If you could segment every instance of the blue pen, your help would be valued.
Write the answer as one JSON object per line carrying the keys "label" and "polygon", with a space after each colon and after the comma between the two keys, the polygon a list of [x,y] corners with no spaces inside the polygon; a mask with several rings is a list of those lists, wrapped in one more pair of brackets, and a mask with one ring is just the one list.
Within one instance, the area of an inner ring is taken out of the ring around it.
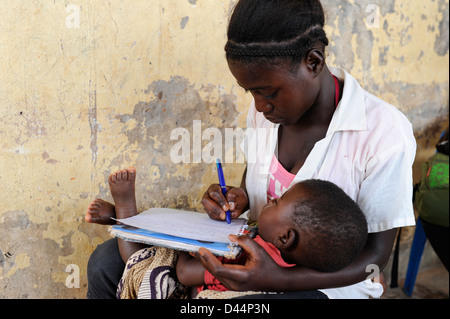
{"label": "blue pen", "polygon": [[[219,183],[222,191],[223,196],[225,196],[227,192],[226,187],[225,181],[221,164],[219,159],[216,160],[218,175],[219,179]],[[226,221],[229,225],[231,222],[231,212],[228,210],[226,213]]]}

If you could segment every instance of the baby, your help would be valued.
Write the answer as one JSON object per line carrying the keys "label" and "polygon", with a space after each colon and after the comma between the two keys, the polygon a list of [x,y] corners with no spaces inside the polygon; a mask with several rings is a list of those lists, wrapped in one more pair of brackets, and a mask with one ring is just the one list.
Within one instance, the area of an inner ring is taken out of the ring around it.
{"label": "baby", "polygon": [[[279,198],[272,200],[264,206],[258,219],[259,234],[254,240],[263,247],[279,266],[286,267],[303,266],[323,272],[333,272],[346,267],[357,257],[362,250],[367,240],[367,224],[364,214],[353,200],[341,189],[331,182],[319,180],[307,180],[295,184]],[[228,290],[204,268],[199,261],[188,253],[181,253],[176,268],[178,280],[183,284],[190,287],[195,286],[199,292],[205,289],[224,291]],[[246,257],[243,253],[238,260],[226,260],[222,258],[222,263],[245,263]]]}

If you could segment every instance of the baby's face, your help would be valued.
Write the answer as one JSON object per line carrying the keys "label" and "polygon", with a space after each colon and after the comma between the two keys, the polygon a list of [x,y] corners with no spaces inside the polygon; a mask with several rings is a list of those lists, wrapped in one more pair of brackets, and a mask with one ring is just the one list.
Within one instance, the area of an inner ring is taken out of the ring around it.
{"label": "baby's face", "polygon": [[274,239],[280,234],[280,230],[289,225],[293,225],[291,219],[291,215],[294,210],[294,206],[298,199],[307,196],[302,184],[296,184],[287,191],[279,198],[269,201],[262,209],[258,221],[259,234],[266,242],[274,243]]}

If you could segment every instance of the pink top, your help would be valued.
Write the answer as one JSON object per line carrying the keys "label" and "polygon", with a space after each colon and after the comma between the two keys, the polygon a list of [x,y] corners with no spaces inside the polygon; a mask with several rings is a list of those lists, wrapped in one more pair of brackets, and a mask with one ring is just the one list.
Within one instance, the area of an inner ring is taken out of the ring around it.
{"label": "pink top", "polygon": [[274,153],[269,169],[269,183],[267,191],[267,199],[268,201],[274,198],[278,198],[282,196],[287,189],[288,189],[295,177],[295,175],[287,171],[278,160]]}
{"label": "pink top", "polygon": [[[282,259],[280,251],[272,244],[265,241],[258,235],[254,239],[259,245],[263,247],[266,251],[272,258],[280,267],[292,267],[296,264],[288,264]],[[197,287],[197,291],[199,292],[205,289],[220,291],[227,291],[228,289],[217,279],[208,271],[205,269],[204,275],[204,279],[205,285]],[[231,260],[221,257],[217,258],[223,263],[244,264],[246,255],[242,253],[237,259]]]}

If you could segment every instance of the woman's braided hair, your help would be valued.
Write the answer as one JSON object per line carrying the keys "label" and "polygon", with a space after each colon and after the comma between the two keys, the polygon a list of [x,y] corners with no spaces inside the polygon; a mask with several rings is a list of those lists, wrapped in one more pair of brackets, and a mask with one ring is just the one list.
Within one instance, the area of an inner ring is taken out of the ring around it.
{"label": "woman's braided hair", "polygon": [[225,47],[227,59],[242,62],[255,62],[255,60],[267,59],[271,60],[279,58],[290,59],[294,62],[300,62],[314,45],[318,43],[324,47],[328,45],[328,40],[323,28],[325,20],[322,6],[319,0],[240,0],[235,7],[228,26],[228,41]]}

